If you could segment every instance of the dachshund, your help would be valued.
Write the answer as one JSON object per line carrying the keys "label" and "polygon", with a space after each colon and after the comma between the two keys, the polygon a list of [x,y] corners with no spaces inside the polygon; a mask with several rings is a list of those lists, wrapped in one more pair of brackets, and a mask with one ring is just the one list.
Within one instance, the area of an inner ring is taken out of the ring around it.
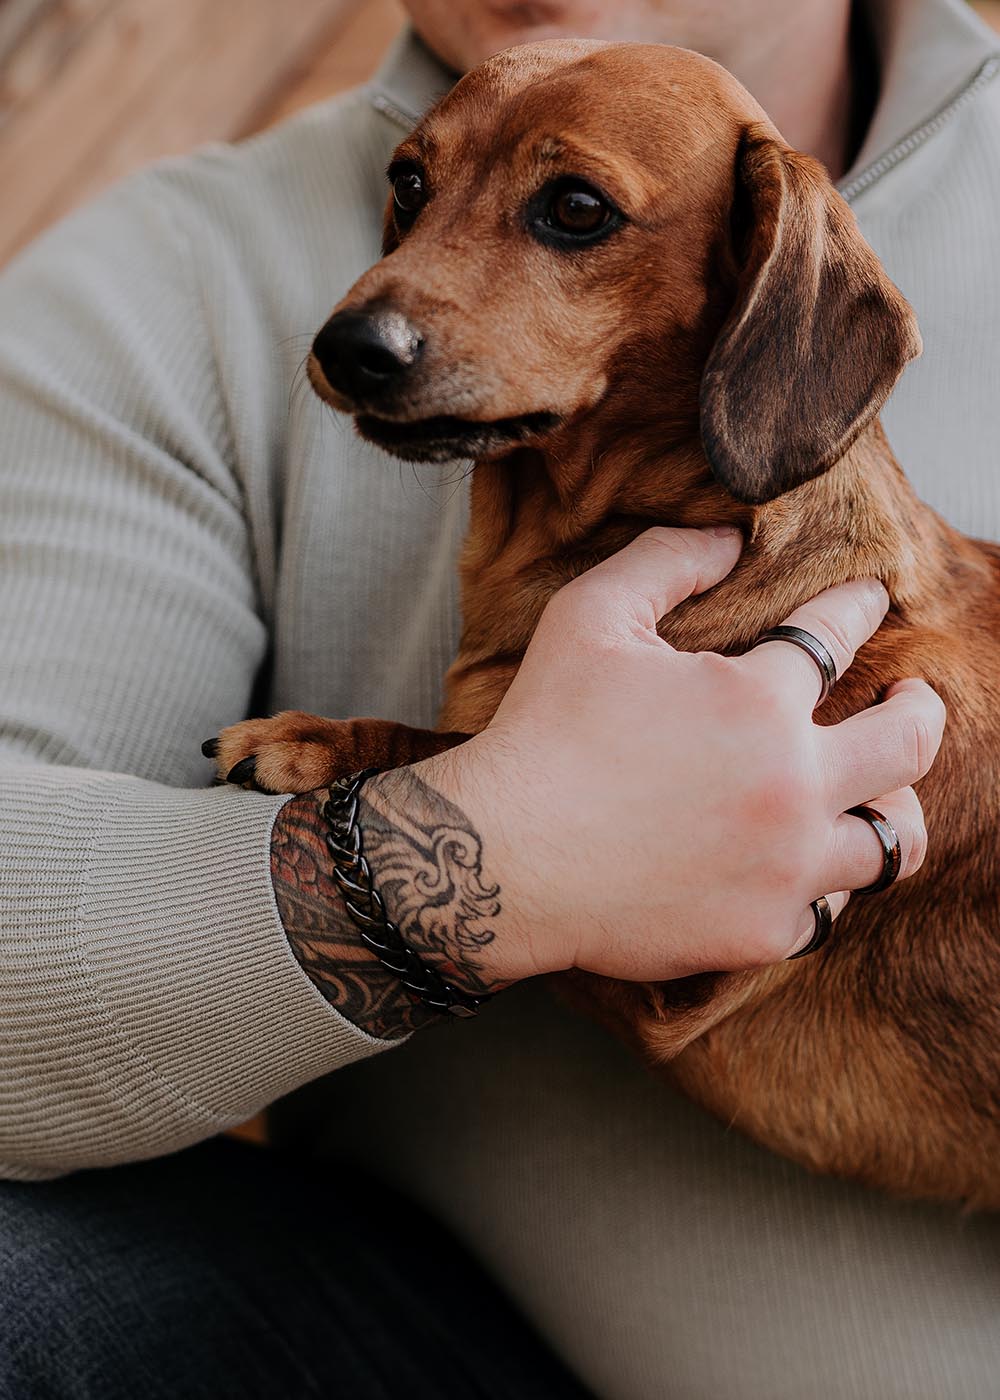
{"label": "dachshund", "polygon": [[747,543],[729,577],[666,617],[660,633],[676,648],[738,654],[818,591],[858,577],[880,577],[892,598],[889,616],[816,715],[832,724],[877,702],[893,680],[920,674],[938,690],[951,716],[939,758],[920,788],[932,850],[919,875],[870,901],[852,900],[824,952],[769,968],[636,985],[574,972],[572,994],[666,1072],[689,1096],[768,1147],[811,1168],[905,1195],[1000,1207],[1000,877],[1000,549],[964,538],[916,498],[891,452],[877,415],[906,363],[921,351],[916,321],[818,162],[789,148],[750,94],[708,58],[666,46],[553,41],[505,51],[466,75],[394,152],[382,259],[349,290],[315,340],[308,372],[321,398],[352,415],[362,436],[408,461],[473,460],[470,520],[461,565],[464,634],[447,679],[440,734],[369,720],[331,721],[294,712],[232,726],[219,739],[220,772],[253,757],[257,784],[273,791],[309,791],[365,766],[394,766],[436,753],[489,724],[552,593],[651,525],[738,525]]}

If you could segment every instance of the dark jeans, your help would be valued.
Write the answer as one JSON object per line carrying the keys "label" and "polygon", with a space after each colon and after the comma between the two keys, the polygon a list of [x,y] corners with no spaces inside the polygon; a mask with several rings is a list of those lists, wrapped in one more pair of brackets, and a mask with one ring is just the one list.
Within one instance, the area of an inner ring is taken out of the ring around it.
{"label": "dark jeans", "polygon": [[580,1388],[469,1256],[409,1203],[333,1168],[301,1163],[233,1141],[219,1140],[160,1161],[31,1184],[0,1183],[0,1400],[295,1400],[299,1397],[341,1397],[345,1400],[536,1400],[587,1400]]}

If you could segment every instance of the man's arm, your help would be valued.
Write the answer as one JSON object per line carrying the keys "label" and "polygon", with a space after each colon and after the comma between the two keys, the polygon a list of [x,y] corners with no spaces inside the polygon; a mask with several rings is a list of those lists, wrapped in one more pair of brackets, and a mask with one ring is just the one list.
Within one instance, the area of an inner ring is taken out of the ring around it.
{"label": "man's arm", "polygon": [[[307,1080],[382,1047],[323,1000],[290,953],[276,910],[269,866],[271,828],[286,799],[211,787],[211,767],[198,753],[201,738],[244,716],[269,642],[259,597],[268,582],[254,553],[250,509],[266,519],[265,485],[242,479],[212,348],[221,339],[197,280],[198,257],[174,219],[175,189],[156,172],[123,186],[42,240],[0,278],[0,1175],[28,1178],[170,1152],[240,1121]],[[271,352],[260,350],[261,374],[269,371]]]}

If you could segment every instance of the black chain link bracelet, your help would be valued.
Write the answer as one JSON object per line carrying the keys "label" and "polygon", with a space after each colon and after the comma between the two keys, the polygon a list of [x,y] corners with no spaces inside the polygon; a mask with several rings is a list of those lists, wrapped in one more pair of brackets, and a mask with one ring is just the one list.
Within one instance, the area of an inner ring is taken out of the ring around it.
{"label": "black chain link bracelet", "polygon": [[464,992],[448,983],[405,942],[398,928],[388,915],[365,856],[358,817],[359,795],[364,784],[382,770],[372,768],[334,782],[320,810],[329,828],[324,840],[334,863],[333,874],[343,895],[346,908],[358,929],[362,941],[383,966],[400,978],[403,985],[415,998],[434,1011],[459,1017],[475,1016],[491,995],[477,996]]}

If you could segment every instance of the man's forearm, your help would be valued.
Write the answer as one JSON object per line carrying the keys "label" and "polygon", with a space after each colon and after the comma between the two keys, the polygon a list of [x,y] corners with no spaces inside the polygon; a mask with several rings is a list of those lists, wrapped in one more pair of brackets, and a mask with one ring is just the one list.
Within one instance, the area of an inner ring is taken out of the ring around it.
{"label": "man's forearm", "polygon": [[[501,888],[484,872],[482,839],[466,814],[409,767],[373,777],[362,790],[358,818],[365,853],[388,913],[410,948],[455,986],[477,995],[492,993],[509,984],[495,972],[493,959],[501,913]],[[328,827],[320,811],[326,790],[294,798],[280,811],[272,837],[271,866],[279,913],[294,955],[327,1000],[351,1021],[377,1038],[396,1039],[441,1017],[413,997],[362,943],[334,877],[325,839]]]}

